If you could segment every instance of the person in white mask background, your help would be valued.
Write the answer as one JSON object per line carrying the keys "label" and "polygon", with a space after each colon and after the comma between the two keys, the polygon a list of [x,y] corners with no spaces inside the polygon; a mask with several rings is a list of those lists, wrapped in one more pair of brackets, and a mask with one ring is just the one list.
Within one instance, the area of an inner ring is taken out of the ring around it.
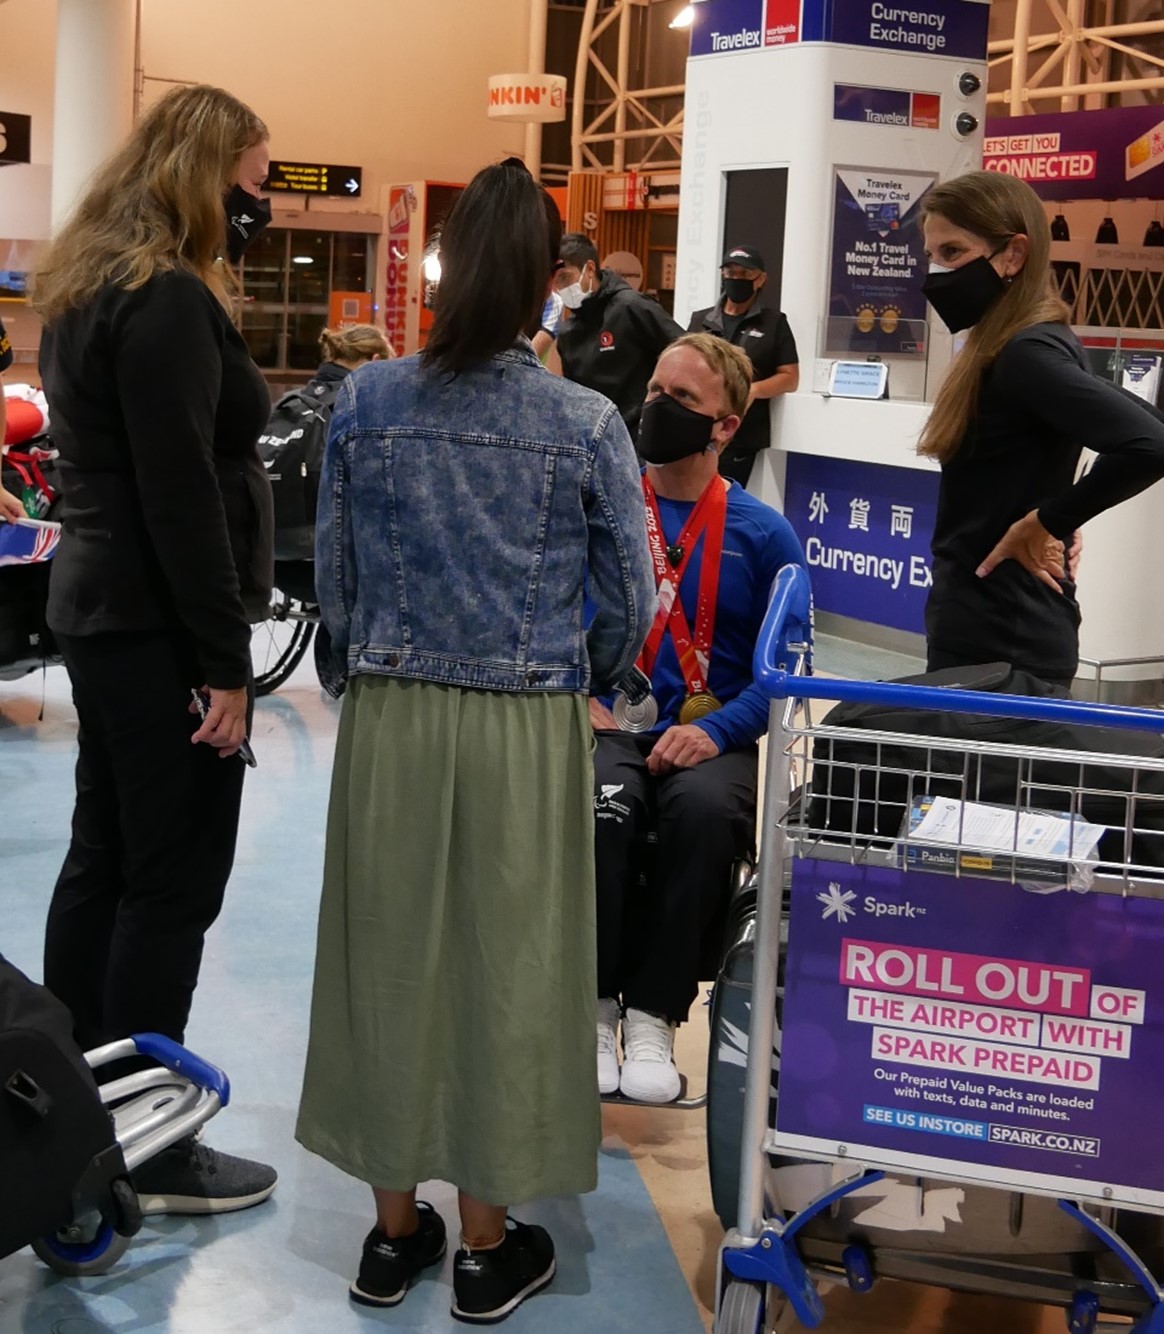
{"label": "person in white mask background", "polygon": [[[922,205],[925,246],[931,269],[923,287],[928,300],[952,334],[965,336],[920,438],[919,453],[939,461],[942,471],[933,542],[933,585],[926,608],[928,670],[1004,660],[1055,685],[1068,686],[1077,671],[1080,615],[1068,554],[1079,529],[1092,517],[1144,490],[1164,475],[1164,417],[1148,404],[1089,373],[1065,306],[1050,288],[1050,228],[1041,202],[1030,186],[1012,176],[977,170],[933,186]],[[1075,480],[1083,446],[1100,455],[1091,469]]]}
{"label": "person in white mask background", "polygon": [[569,314],[557,332],[557,350],[564,377],[604,394],[616,404],[633,437],[636,432],[649,378],[662,351],[684,332],[656,300],[632,289],[615,271],[600,268],[598,253],[593,243],[582,233],[566,233],[561,240],[560,266],[554,281],[555,290]]}

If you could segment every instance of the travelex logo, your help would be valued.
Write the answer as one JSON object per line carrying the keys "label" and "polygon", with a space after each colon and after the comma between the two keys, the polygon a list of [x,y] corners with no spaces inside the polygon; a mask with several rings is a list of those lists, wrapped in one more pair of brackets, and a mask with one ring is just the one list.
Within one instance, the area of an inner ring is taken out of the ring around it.
{"label": "travelex logo", "polygon": [[732,33],[721,33],[713,30],[710,35],[712,52],[732,52],[761,46],[761,30],[757,28],[740,30]]}

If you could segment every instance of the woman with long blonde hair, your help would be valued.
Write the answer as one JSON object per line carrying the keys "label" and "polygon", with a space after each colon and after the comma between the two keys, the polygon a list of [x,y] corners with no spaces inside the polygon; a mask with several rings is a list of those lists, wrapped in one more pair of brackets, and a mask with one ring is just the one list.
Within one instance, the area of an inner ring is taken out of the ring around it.
{"label": "woman with long blonde hair", "polygon": [[[205,933],[218,914],[232,865],[242,790],[251,680],[249,622],[269,604],[272,564],[270,491],[255,447],[271,407],[267,388],[229,314],[233,263],[270,215],[259,194],[268,170],[267,129],[253,111],[225,91],[199,85],[172,90],[144,115],[125,144],[103,164],[39,264],[32,301],[45,320],[39,361],[60,455],[63,531],[51,581],[48,616],[69,670],[80,725],[72,840],[50,904],[45,947],[45,982],[72,1010],[78,1039],[87,1048],[143,1030],[182,1040],[198,975]],[[275,1172],[264,1165],[218,1153],[190,1139],[158,1155],[133,1175],[145,1212],[217,1212],[260,1202],[274,1189]]]}
{"label": "woman with long blonde hair", "polygon": [[[1079,529],[1092,517],[1149,487],[1164,474],[1164,417],[1146,403],[1089,373],[1080,345],[1068,326],[1068,308],[1050,291],[1050,230],[1041,201],[1025,182],[999,173],[976,170],[932,187],[923,205],[926,252],[932,264],[925,295],[953,334],[970,330],[937,396],[918,449],[941,464],[942,474],[933,543],[933,586],[926,608],[928,668],[1005,661],[1056,685],[1069,685],[1077,670],[1080,615],[1067,553]],[[1088,473],[1075,480],[1083,446],[1100,455]]]}

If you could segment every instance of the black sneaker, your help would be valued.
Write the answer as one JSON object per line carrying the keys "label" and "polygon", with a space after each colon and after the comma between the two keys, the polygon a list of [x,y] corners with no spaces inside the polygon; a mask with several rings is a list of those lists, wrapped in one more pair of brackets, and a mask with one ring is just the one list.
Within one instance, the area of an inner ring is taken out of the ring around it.
{"label": "black sneaker", "polygon": [[204,1145],[193,1135],[161,1151],[132,1172],[131,1177],[143,1215],[176,1214],[206,1214],[233,1211],[252,1207],[267,1199],[275,1189],[278,1174],[271,1166],[216,1151]]}
{"label": "black sneaker", "polygon": [[488,1250],[458,1250],[455,1258],[453,1318],[470,1323],[489,1324],[503,1321],[526,1299],[547,1286],[554,1277],[556,1266],[553,1242],[545,1229],[535,1225],[525,1225],[509,1217],[505,1238],[498,1247]]}
{"label": "black sneaker", "polygon": [[416,1232],[400,1238],[389,1238],[377,1228],[373,1228],[365,1239],[358,1277],[350,1286],[350,1295],[355,1302],[372,1306],[394,1306],[403,1300],[409,1288],[424,1268],[439,1263],[446,1253],[447,1245],[445,1224],[430,1204],[418,1202],[419,1225]]}

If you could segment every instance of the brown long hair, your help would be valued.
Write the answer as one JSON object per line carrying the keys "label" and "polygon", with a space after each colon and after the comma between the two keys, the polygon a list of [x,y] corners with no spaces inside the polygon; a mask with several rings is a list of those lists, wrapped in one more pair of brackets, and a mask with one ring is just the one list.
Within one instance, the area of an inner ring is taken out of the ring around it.
{"label": "brown long hair", "polygon": [[225,304],[232,280],[227,265],[215,263],[225,248],[224,198],[241,153],[268,137],[266,126],[249,107],[222,89],[200,85],[172,89],[142,117],[125,143],[98,169],[66,222],[41,257],[34,276],[32,304],[47,322],[91,299],[108,282],[133,291],[161,272],[184,268],[201,278]]}
{"label": "brown long hair", "polygon": [[1068,323],[1068,309],[1050,290],[1050,230],[1041,201],[1030,186],[1016,177],[992,171],[972,171],[932,187],[922,203],[923,216],[937,215],[989,243],[993,251],[1002,248],[1018,233],[1029,237],[1029,249],[1023,268],[968,336],[963,350],[956,356],[938,394],[919,442],[918,452],[943,463],[949,461],[959,449],[972,420],[984,373],[1016,332],[1041,322]]}

